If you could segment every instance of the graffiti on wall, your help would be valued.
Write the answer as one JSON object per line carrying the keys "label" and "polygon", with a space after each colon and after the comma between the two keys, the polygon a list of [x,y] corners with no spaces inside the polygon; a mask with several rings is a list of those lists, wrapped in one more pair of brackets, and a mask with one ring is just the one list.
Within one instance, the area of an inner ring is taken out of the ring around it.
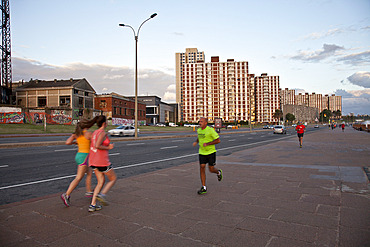
{"label": "graffiti on wall", "polygon": [[49,118],[48,119],[48,123],[53,124],[71,125],[72,123],[72,117],[67,111],[63,110],[51,110],[51,113]]}
{"label": "graffiti on wall", "polygon": [[134,124],[135,121],[131,119],[116,118],[112,118],[112,125],[130,125]]}
{"label": "graffiti on wall", "polygon": [[13,123],[24,123],[24,114],[21,112],[3,112],[5,113],[0,113],[0,123],[6,123],[4,124]]}

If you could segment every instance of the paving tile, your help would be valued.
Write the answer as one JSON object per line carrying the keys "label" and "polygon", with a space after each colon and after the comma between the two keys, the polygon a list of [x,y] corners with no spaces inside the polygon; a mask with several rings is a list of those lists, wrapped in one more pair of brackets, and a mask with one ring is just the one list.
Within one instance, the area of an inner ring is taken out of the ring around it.
{"label": "paving tile", "polygon": [[302,195],[299,193],[293,193],[280,191],[274,190],[264,190],[252,189],[246,193],[246,195],[251,196],[260,197],[264,197],[273,198],[277,200],[281,200],[286,201],[284,200],[298,201],[301,197]]}
{"label": "paving tile", "polygon": [[324,205],[320,205],[320,203],[317,207],[316,214],[330,216],[339,217],[339,208],[338,206]]}
{"label": "paving tile", "polygon": [[216,210],[224,212],[229,212],[243,217],[248,216],[253,216],[263,218],[267,218],[272,215],[275,211],[275,209],[273,208],[261,206],[249,205],[227,202],[220,202],[220,203],[210,208]]}
{"label": "paving tile", "polygon": [[86,231],[93,232],[114,240],[116,240],[137,230],[141,227],[136,224],[120,220],[101,214],[97,212],[92,212],[90,216],[82,218],[72,222],[73,225],[77,227]]}
{"label": "paving tile", "polygon": [[338,218],[334,216],[327,216],[304,212],[282,209],[278,209],[270,218],[270,219],[280,221],[296,223],[303,225],[307,225],[311,226],[320,227],[326,228],[337,229],[338,225]]}
{"label": "paving tile", "polygon": [[120,241],[131,246],[136,247],[150,246],[153,247],[163,247],[167,246],[172,247],[174,246],[179,247],[190,247],[188,246],[197,247],[208,247],[212,246],[212,245],[188,238],[178,235],[162,232],[152,229],[145,227],[127,236],[121,238]]}
{"label": "paving tile", "polygon": [[28,239],[28,237],[19,233],[20,232],[13,231],[2,225],[0,225],[0,245],[3,246],[8,246],[15,245]]}
{"label": "paving tile", "polygon": [[118,240],[114,240],[104,236],[99,233],[90,232],[86,231],[82,231],[75,234],[72,234],[63,238],[47,245],[50,247],[54,247],[65,246],[71,247],[92,246],[99,246],[120,247],[129,247],[129,245],[119,242]]}
{"label": "paving tile", "polygon": [[250,217],[246,217],[242,222],[237,225],[238,228],[255,232],[269,234],[274,236],[278,236],[301,241],[309,242],[313,243],[316,239],[317,227],[315,227],[293,223],[279,221],[267,219],[258,218]]}
{"label": "paving tile", "polygon": [[315,242],[317,246],[338,246],[338,242],[339,228],[335,229],[321,228],[320,226],[319,229],[317,233],[317,238]]}
{"label": "paving tile", "polygon": [[272,237],[267,246],[270,247],[284,247],[288,246],[301,247],[312,247],[313,245],[312,243],[308,242],[301,241],[289,239],[281,237],[274,237],[276,236]]}
{"label": "paving tile", "polygon": [[177,216],[172,216],[164,214],[159,213],[155,213],[144,211],[140,211],[134,215],[130,215],[125,218],[125,221],[131,222],[142,227],[148,227],[157,230],[161,231],[175,234],[179,234],[189,228],[197,224],[199,220],[182,218]]}
{"label": "paving tile", "polygon": [[252,201],[252,205],[257,205],[264,206],[277,209],[298,210],[304,212],[308,212],[312,213],[316,212],[317,204],[308,202],[292,201],[287,200],[283,201],[270,198],[259,197]]}
{"label": "paving tile", "polygon": [[7,219],[3,224],[10,229],[16,231],[25,236],[29,236],[34,240],[42,243],[47,244],[74,233],[80,232],[82,230],[69,224],[60,222],[60,221],[35,213],[30,213],[23,215],[19,216],[15,216]]}
{"label": "paving tile", "polygon": [[302,196],[300,199],[300,201],[304,202],[308,202],[320,204],[326,205],[339,206],[340,204],[340,199],[339,197],[325,196],[314,195],[306,194],[302,194]]}
{"label": "paving tile", "polygon": [[370,231],[366,231],[364,230],[347,227],[342,226],[340,227],[339,238],[339,246],[342,247],[366,247],[370,246]]}
{"label": "paving tile", "polygon": [[197,220],[200,221],[213,224],[212,223],[220,225],[232,227],[235,226],[243,220],[243,217],[237,214],[215,210],[211,210],[195,208],[190,208],[192,209],[187,210],[184,212],[179,214],[178,217]]}
{"label": "paving tile", "polygon": [[231,237],[230,234],[234,231],[234,227],[227,227],[216,224],[212,224],[203,222],[200,222],[181,233],[181,236],[187,237],[192,239],[201,241],[202,242],[211,244],[215,245],[219,245],[220,243],[223,239],[227,239]]}
{"label": "paving tile", "polygon": [[370,208],[370,199],[368,195],[357,194],[349,193],[342,193],[342,206],[348,207],[351,208],[357,208],[365,210]]}
{"label": "paving tile", "polygon": [[227,237],[223,239],[220,243],[221,246],[266,246],[270,238],[270,235],[266,234],[256,233],[254,232],[241,229],[235,229],[234,231],[230,233]]}
{"label": "paving tile", "polygon": [[370,231],[370,207],[366,210],[361,210],[353,208],[351,208],[341,207],[341,217],[340,222],[341,226],[345,226],[350,227],[359,228]]}
{"label": "paving tile", "polygon": [[176,204],[171,202],[165,201],[161,201],[150,199],[143,199],[139,201],[138,201],[128,204],[128,206],[134,208],[142,210],[145,210],[149,212],[156,213],[161,213],[171,215],[176,215],[187,210],[190,206]]}

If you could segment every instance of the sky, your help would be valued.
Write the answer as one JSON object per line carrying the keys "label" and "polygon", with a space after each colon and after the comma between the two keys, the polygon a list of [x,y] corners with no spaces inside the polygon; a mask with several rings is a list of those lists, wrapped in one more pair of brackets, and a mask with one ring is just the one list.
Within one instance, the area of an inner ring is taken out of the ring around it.
{"label": "sky", "polygon": [[302,92],[321,94],[333,94],[342,96],[343,114],[370,114],[370,0],[230,0],[226,1],[214,0],[156,0],[11,0],[10,4],[12,60],[13,81],[36,79],[47,80],[77,78],[86,78],[98,93],[109,93],[114,92],[127,96],[134,96],[135,54],[135,40],[133,30],[127,27],[119,27],[120,23],[132,26],[136,33],[141,23],[155,13],[159,14],[141,26],[138,38],[138,95],[156,95],[169,104],[175,101],[175,52],[185,52],[185,48],[195,48],[205,53],[205,62],[210,62],[211,56],[219,56],[221,62],[231,59],[238,61],[249,61],[249,73],[259,75],[263,73],[280,76],[280,87],[292,89]]}

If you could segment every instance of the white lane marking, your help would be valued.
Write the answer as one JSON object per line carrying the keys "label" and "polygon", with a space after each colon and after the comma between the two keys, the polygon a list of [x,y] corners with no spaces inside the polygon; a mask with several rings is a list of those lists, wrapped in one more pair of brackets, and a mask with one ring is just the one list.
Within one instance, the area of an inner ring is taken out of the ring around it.
{"label": "white lane marking", "polygon": [[10,167],[8,166],[10,165],[4,165],[0,166],[0,168]]}
{"label": "white lane marking", "polygon": [[246,135],[239,135],[240,137],[244,137]]}
{"label": "white lane marking", "polygon": [[170,146],[168,147],[163,147],[159,149],[166,149],[177,148],[179,146]]}
{"label": "white lane marking", "polygon": [[253,139],[253,137],[249,137],[248,139]]}
{"label": "white lane marking", "polygon": [[[190,154],[176,157],[159,160],[151,161],[135,164],[124,166],[118,167],[114,167],[114,169],[122,169],[146,165],[167,161],[185,158],[188,157],[200,155],[197,153],[192,153],[194,154]],[[77,176],[74,174],[72,175],[66,176],[48,179],[31,182],[20,184],[12,185],[1,187],[0,186],[0,190],[1,190],[18,187],[35,184],[59,180]],[[218,149],[218,151],[226,150],[236,148],[249,146],[257,144],[269,142],[273,142],[279,140],[287,139],[292,137],[288,136],[287,137],[283,137],[278,139],[268,140],[258,142],[254,143],[240,145],[229,147]]]}
{"label": "white lane marking", "polygon": [[109,156],[113,156],[121,154],[119,153],[111,153],[113,154],[109,154]]}
{"label": "white lane marking", "polygon": [[78,149],[74,148],[72,149],[65,149],[53,150],[56,152],[71,151],[74,151]]}
{"label": "white lane marking", "polygon": [[222,136],[222,138],[230,138],[232,136]]}
{"label": "white lane marking", "polygon": [[232,139],[230,140],[229,141],[229,142],[236,141],[236,139]]}
{"label": "white lane marking", "polygon": [[130,143],[132,144],[127,144],[127,146],[134,146],[139,145],[143,145],[146,143]]}
{"label": "white lane marking", "polygon": [[174,140],[171,142],[183,142],[185,140]]}

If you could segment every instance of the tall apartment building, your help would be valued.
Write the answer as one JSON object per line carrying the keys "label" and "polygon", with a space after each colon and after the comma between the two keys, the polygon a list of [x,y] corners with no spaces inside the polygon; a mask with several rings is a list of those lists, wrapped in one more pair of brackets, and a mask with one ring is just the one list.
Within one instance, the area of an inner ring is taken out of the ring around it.
{"label": "tall apartment building", "polygon": [[319,112],[322,112],[323,108],[323,98],[321,94],[311,93],[313,94],[308,95],[308,105],[309,107],[313,107],[317,108]]}
{"label": "tall apartment building", "polygon": [[179,107],[178,114],[178,119],[179,121],[183,121],[183,110],[182,112],[183,106],[183,88],[184,84],[183,69],[183,65],[187,63],[196,63],[199,61],[205,62],[205,57],[204,52],[198,52],[197,48],[186,48],[186,49],[185,53],[176,53],[175,57],[176,63],[176,103],[177,103]]}
{"label": "tall apartment building", "polygon": [[209,121],[213,122],[215,118],[221,118],[226,121],[249,120],[248,113],[251,109],[249,102],[251,100],[249,93],[251,89],[250,84],[251,81],[248,75],[248,62],[236,62],[232,59],[228,59],[227,62],[220,62],[218,57],[211,57],[211,63],[206,63],[200,60],[196,63],[183,63],[182,86],[182,101],[183,121],[192,122],[197,122],[200,117],[207,117]]}
{"label": "tall apartment building", "polygon": [[294,89],[290,89],[286,88],[280,91],[282,92],[280,93],[281,97],[281,105],[294,105],[295,103],[295,91]]}
{"label": "tall apartment building", "polygon": [[330,95],[332,96],[327,96],[328,103],[328,107],[327,109],[333,112],[338,110],[342,112],[342,100],[341,96],[335,96],[335,94]]}
{"label": "tall apartment building", "polygon": [[254,78],[255,86],[255,106],[256,122],[276,122],[277,120],[273,117],[274,112],[275,114],[276,109],[280,109],[279,85],[279,76],[268,76],[267,73],[260,74],[262,75]]}

